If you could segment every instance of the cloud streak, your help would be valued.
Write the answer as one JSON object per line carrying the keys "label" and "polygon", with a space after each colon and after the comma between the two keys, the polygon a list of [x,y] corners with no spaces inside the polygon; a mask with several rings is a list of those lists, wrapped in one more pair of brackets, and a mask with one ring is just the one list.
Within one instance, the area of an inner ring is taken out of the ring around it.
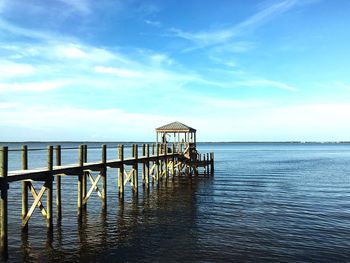
{"label": "cloud streak", "polygon": [[296,0],[284,0],[284,1],[276,3],[266,6],[261,10],[256,13],[240,23],[227,28],[215,30],[202,31],[198,32],[187,32],[177,28],[170,29],[170,36],[176,37],[188,40],[192,42],[201,47],[209,46],[227,42],[241,34],[245,30],[249,28],[255,28],[272,19],[279,15],[283,14],[297,5],[298,1]]}
{"label": "cloud streak", "polygon": [[0,93],[3,92],[9,93],[16,92],[43,92],[52,90],[60,88],[68,84],[70,82],[64,81],[44,81],[40,82],[35,82],[15,83],[0,83]]}
{"label": "cloud streak", "polygon": [[36,71],[35,67],[29,64],[20,63],[16,63],[11,61],[6,60],[2,60],[1,62],[0,60],[0,77],[3,78],[8,78],[25,76],[32,75]]}
{"label": "cloud streak", "polygon": [[58,0],[63,3],[80,13],[84,15],[87,15],[91,13],[91,8],[89,2],[86,0],[73,0],[75,1],[67,0]]}
{"label": "cloud streak", "polygon": [[272,80],[262,79],[254,79],[250,80],[246,80],[235,83],[239,86],[249,87],[256,88],[262,88],[260,87],[266,88],[270,88],[283,90],[292,92],[296,92],[300,90],[299,89],[290,85],[285,83]]}

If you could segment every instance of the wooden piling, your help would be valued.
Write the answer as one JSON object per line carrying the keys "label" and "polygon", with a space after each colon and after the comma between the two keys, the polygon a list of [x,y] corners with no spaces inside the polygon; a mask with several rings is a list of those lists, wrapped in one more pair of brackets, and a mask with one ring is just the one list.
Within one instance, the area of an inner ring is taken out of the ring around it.
{"label": "wooden piling", "polygon": [[[82,198],[83,200],[85,199],[87,194],[87,190],[88,172],[83,172],[82,177]],[[82,145],[83,149],[83,163],[86,163],[87,161],[87,157],[88,157],[87,153],[88,149],[87,150],[87,145]],[[83,201],[82,208],[83,210],[87,210],[87,202],[85,202]]]}
{"label": "wooden piling", "polygon": [[147,158],[146,163],[146,172],[145,170],[146,174],[146,179],[145,177],[147,187],[149,187],[149,177],[150,173],[149,160],[149,144],[146,145],[145,153]]}
{"label": "wooden piling", "polygon": [[[62,216],[61,199],[61,177],[62,176],[58,175],[56,177],[56,215],[58,220],[61,220]],[[55,152],[56,150],[56,166],[60,166],[62,165],[61,160],[61,147],[60,145],[56,145]]]}
{"label": "wooden piling", "polygon": [[155,175],[157,182],[158,187],[159,185],[159,178],[160,170],[160,166],[159,162],[160,164],[159,158],[160,150],[160,146],[158,143],[156,146],[156,177]]}
{"label": "wooden piling", "polygon": [[172,179],[174,182],[175,176],[175,144],[173,144],[172,147]]}
{"label": "wooden piling", "polygon": [[[146,176],[145,174],[146,170],[145,172],[146,168],[146,164],[145,160],[142,164],[142,182],[144,186],[145,182],[145,178]],[[145,153],[146,149],[144,148],[146,148],[145,144],[142,144],[142,156],[145,157]]]}
{"label": "wooden piling", "polygon": [[[152,156],[156,155],[155,154],[155,146],[156,145],[152,144]],[[155,174],[155,170],[158,171],[156,170],[158,168],[155,168],[154,170],[153,168],[152,174],[154,175]],[[155,176],[152,176],[152,185],[154,182],[154,178]],[[155,162],[154,160],[152,163],[152,167],[155,163]]]}
{"label": "wooden piling", "polygon": [[[41,212],[46,219],[48,229],[52,234],[53,224],[53,209],[52,205],[53,197],[53,185],[54,176],[56,176],[56,195],[57,217],[60,220],[62,216],[61,205],[61,175],[65,174],[78,176],[78,195],[77,206],[79,223],[81,224],[84,204],[95,189],[102,200],[102,207],[107,208],[107,167],[118,168],[118,188],[120,198],[124,197],[124,187],[131,178],[134,192],[138,193],[138,166],[142,164],[142,177],[143,183],[149,187],[149,180],[150,172],[154,173],[159,188],[161,179],[165,176],[167,180],[171,173],[174,181],[176,174],[176,170],[178,170],[178,176],[185,167],[190,173],[193,168],[195,173],[199,167],[204,167],[204,172],[214,174],[214,153],[206,154],[192,154],[184,153],[183,148],[196,152],[194,147],[189,148],[183,143],[178,143],[178,150],[174,142],[171,152],[166,143],[162,144],[152,144],[152,156],[150,156],[150,145],[142,144],[142,157],[139,157],[137,144],[133,144],[132,151],[132,158],[124,159],[124,146],[119,144],[118,149],[119,160],[107,160],[107,145],[102,145],[101,161],[87,163],[87,145],[79,145],[78,164],[72,165],[62,166],[61,161],[61,146],[56,144],[56,167],[53,166],[53,147],[49,146],[47,150],[47,169],[42,169],[28,170],[28,148],[24,144],[22,147],[22,170],[8,172],[8,147],[0,147],[0,188],[1,192],[0,207],[0,248],[1,258],[6,260],[8,256],[8,181],[22,181],[22,220],[23,230],[28,230],[28,222],[36,207],[39,207]],[[42,181],[46,181],[38,193],[30,181]],[[28,211],[28,189],[33,194],[34,201]],[[92,182],[92,186],[87,194],[86,179],[87,174]],[[95,179],[89,171],[100,171],[100,173]],[[46,206],[46,211],[43,203],[42,198],[47,191]],[[96,186],[101,178],[102,180],[102,191]],[[127,172],[125,165],[132,166],[131,171]]]}
{"label": "wooden piling", "polygon": [[[28,210],[28,182],[26,181],[22,181],[22,222],[23,222],[27,214]],[[23,170],[27,170],[28,168],[28,150],[27,145],[23,145],[22,148],[22,155],[21,153],[22,159],[22,168]],[[22,230],[23,232],[27,232],[28,230],[28,224],[24,225],[22,225]]]}
{"label": "wooden piling", "polygon": [[106,166],[107,160],[107,147],[104,143],[102,146],[102,167],[101,171],[102,183],[102,205],[103,209],[106,209],[107,205],[107,164]]}
{"label": "wooden piling", "polygon": [[169,177],[168,170],[168,166],[169,160],[167,154],[168,154],[168,150],[167,143],[165,143],[164,146],[164,155],[165,155],[164,159],[164,163],[165,175],[167,181],[168,179],[168,175]]}
{"label": "wooden piling", "polygon": [[120,162],[121,161],[118,172],[118,183],[119,197],[123,197],[124,195],[124,147],[123,145],[119,145],[118,148],[118,153]]}
{"label": "wooden piling", "polygon": [[79,154],[78,159],[80,168],[81,168],[78,175],[78,220],[81,221],[82,221],[83,203],[83,177],[84,173],[83,169],[84,161],[84,147],[85,146],[81,145],[79,147]]}
{"label": "wooden piling", "polygon": [[137,144],[133,144],[133,155],[134,159],[133,170],[134,168],[133,177],[134,191],[137,192],[138,192],[138,146]]}
{"label": "wooden piling", "polygon": [[210,172],[210,165],[211,167],[209,157],[209,153],[207,153],[206,156],[206,172],[208,176]]}
{"label": "wooden piling", "polygon": [[[161,180],[162,180],[163,170],[163,158],[161,157],[159,157],[158,160],[160,166],[159,169],[159,175],[158,179]],[[162,155],[163,153],[163,144],[159,144],[159,154]]]}
{"label": "wooden piling", "polygon": [[8,258],[8,198],[7,194],[8,190],[8,184],[7,180],[8,170],[8,147],[4,147],[0,148],[0,177],[3,181],[1,187],[0,210],[1,208],[0,219],[0,249],[1,259],[3,260],[7,260]]}
{"label": "wooden piling", "polygon": [[53,177],[52,173],[53,167],[53,146],[48,146],[47,164],[47,168],[50,172],[46,181],[47,195],[47,226],[50,232],[53,228],[53,204],[52,206],[53,200]]}

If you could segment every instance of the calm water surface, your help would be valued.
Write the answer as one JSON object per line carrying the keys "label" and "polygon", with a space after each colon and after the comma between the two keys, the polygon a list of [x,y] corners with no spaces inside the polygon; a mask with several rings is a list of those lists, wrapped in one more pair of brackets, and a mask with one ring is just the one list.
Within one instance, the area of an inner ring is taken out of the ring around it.
{"label": "calm water surface", "polygon": [[[62,177],[63,217],[61,222],[54,221],[54,231],[52,239],[46,232],[46,225],[38,209],[30,221],[29,234],[23,235],[20,228],[21,218],[20,183],[11,183],[9,194],[9,262],[69,262],[73,261],[94,262],[270,262],[350,262],[350,144],[199,144],[199,150],[203,152],[215,151],[215,175],[211,178],[192,178],[182,177],[159,188],[151,187],[148,191],[140,186],[138,196],[132,195],[130,187],[126,188],[125,203],[118,201],[117,188],[117,169],[108,169],[108,209],[104,212],[96,194],[90,198],[83,224],[79,225],[77,219],[77,177]],[[37,151],[29,153],[29,167],[45,166],[46,152]],[[63,151],[63,163],[74,163],[77,159],[77,150]],[[19,153],[10,152],[10,169],[17,169],[20,162]],[[89,161],[98,160],[100,156],[100,150],[89,150]],[[108,151],[109,158],[116,158],[116,148]],[[30,144],[29,148],[40,148],[47,144]],[[19,148],[20,144],[10,144],[10,148]],[[97,146],[91,142],[88,146]],[[77,145],[73,143],[64,146]]]}

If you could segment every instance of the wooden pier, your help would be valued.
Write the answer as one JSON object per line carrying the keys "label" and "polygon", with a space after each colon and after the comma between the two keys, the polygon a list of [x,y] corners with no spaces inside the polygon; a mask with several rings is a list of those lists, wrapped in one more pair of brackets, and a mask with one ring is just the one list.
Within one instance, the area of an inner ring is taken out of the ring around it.
{"label": "wooden pier", "polygon": [[[168,131],[161,127],[157,129],[157,136],[162,133],[163,139],[162,143],[138,145],[134,143],[131,147],[131,156],[127,157],[124,155],[125,145],[118,145],[118,159],[107,159],[107,145],[101,145],[101,160],[96,162],[88,162],[88,145],[80,145],[78,151],[78,163],[62,166],[62,150],[68,149],[60,146],[47,146],[47,167],[32,169],[28,169],[28,154],[31,150],[25,145],[20,149],[10,149],[5,146],[0,148],[0,188],[1,192],[0,207],[0,251],[2,260],[6,260],[8,256],[8,194],[10,182],[22,181],[22,231],[27,232],[30,219],[37,206],[46,222],[48,231],[53,232],[53,183],[56,182],[56,216],[59,221],[62,216],[61,176],[76,176],[78,181],[77,198],[77,218],[81,223],[83,213],[86,209],[89,198],[95,191],[101,200],[102,208],[107,209],[107,168],[116,168],[117,185],[120,201],[124,199],[125,188],[130,185],[133,192],[138,193],[140,174],[143,187],[150,187],[150,183],[160,186],[163,180],[173,180],[177,176],[189,176],[214,175],[214,153],[199,154],[196,149],[195,137],[191,136],[195,130],[186,126],[190,129],[183,129],[185,125],[175,122],[175,126],[180,126],[182,130],[175,130],[172,122],[171,131],[174,135],[174,141],[170,143],[166,140]],[[8,151],[21,151],[22,170],[8,171]],[[32,182],[42,182],[41,189],[36,189]],[[28,205],[28,192],[33,196],[33,204]],[[179,133],[184,133],[186,138],[181,141]],[[46,206],[42,199],[46,192]],[[138,171],[141,166],[141,172]]]}

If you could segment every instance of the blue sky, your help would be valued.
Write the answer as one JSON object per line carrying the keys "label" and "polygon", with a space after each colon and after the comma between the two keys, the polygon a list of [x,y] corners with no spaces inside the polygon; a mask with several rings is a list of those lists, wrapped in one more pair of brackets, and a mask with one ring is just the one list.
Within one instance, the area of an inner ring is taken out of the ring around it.
{"label": "blue sky", "polygon": [[0,0],[0,141],[43,140],[154,140],[154,128],[176,120],[197,128],[199,141],[275,141],[300,140],[327,141],[350,140],[350,51],[350,0],[304,0],[188,1],[86,0]]}

